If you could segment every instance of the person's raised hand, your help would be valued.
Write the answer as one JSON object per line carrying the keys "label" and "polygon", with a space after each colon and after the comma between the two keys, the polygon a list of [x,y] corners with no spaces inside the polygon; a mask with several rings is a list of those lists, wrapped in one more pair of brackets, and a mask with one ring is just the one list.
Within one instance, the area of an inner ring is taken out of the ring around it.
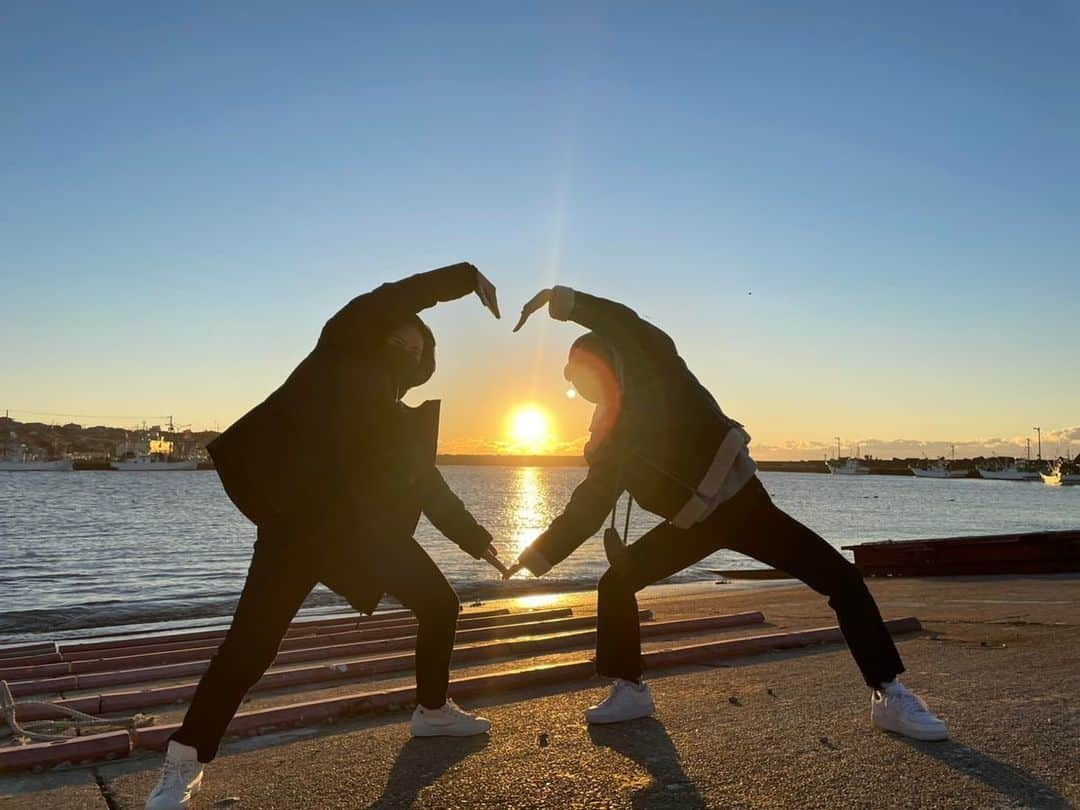
{"label": "person's raised hand", "polygon": [[523,564],[519,562],[516,562],[508,568],[504,569],[503,576],[503,580],[509,580],[524,568]]}
{"label": "person's raised hand", "polygon": [[513,332],[519,331],[532,314],[550,302],[554,291],[551,288],[542,290],[526,303],[522,308],[521,314]]}
{"label": "person's raised hand", "polygon": [[497,298],[496,287],[477,269],[476,274],[475,292],[483,304],[494,316],[497,319],[501,318]]}

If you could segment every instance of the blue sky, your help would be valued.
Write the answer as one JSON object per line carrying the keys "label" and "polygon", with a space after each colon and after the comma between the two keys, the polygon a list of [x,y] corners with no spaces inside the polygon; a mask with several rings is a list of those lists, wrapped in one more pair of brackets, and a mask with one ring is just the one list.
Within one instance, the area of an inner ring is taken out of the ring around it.
{"label": "blue sky", "polygon": [[419,395],[445,397],[443,437],[449,448],[486,449],[502,438],[506,412],[526,400],[552,410],[561,440],[578,439],[589,416],[582,403],[565,401],[560,369],[573,328],[539,321],[512,337],[513,315],[534,290],[557,281],[624,301],[666,328],[726,409],[749,426],[761,457],[820,457],[836,435],[881,455],[986,447],[989,439],[1021,440],[1036,423],[1061,443],[1080,439],[1080,381],[1075,360],[1080,254],[1080,12],[1075,4],[772,4],[463,5],[367,4],[194,6],[39,4],[5,7],[0,24],[0,273],[4,318],[0,402],[14,417],[120,423],[166,414],[197,427],[225,426],[273,389],[310,348],[324,320],[348,298],[380,282],[466,258],[496,281],[506,315],[496,324],[473,299],[441,307],[429,317],[440,338],[440,372]]}

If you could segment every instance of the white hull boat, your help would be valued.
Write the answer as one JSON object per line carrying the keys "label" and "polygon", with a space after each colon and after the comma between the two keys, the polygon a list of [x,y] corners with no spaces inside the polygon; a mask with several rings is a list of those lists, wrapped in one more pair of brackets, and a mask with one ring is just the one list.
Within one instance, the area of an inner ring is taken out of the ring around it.
{"label": "white hull boat", "polygon": [[937,468],[927,468],[909,467],[914,476],[922,478],[945,479],[963,478],[968,476],[968,471],[961,469]]}
{"label": "white hull boat", "polygon": [[825,463],[830,474],[837,475],[868,475],[870,472],[870,466],[868,462],[853,458],[848,458],[842,462],[839,460],[830,460]]}
{"label": "white hull boat", "polygon": [[112,470],[121,471],[159,472],[186,471],[196,470],[199,462],[195,459],[170,461],[149,456],[110,462]]}
{"label": "white hull boat", "polygon": [[968,476],[969,472],[966,468],[951,468],[943,456],[934,462],[927,462],[922,466],[908,466],[914,476],[922,478],[944,479],[963,478]]}
{"label": "white hull boat", "polygon": [[1069,486],[1080,485],[1080,464],[1073,462],[1059,462],[1052,467],[1050,473],[1042,473],[1041,477],[1044,483],[1053,486]]}
{"label": "white hull boat", "polygon": [[989,480],[1018,481],[1036,482],[1041,480],[1040,472],[1035,469],[1018,467],[1017,465],[1010,465],[1003,468],[995,469],[980,467],[976,468],[978,474],[981,478]]}
{"label": "white hull boat", "polygon": [[74,463],[72,459],[63,459],[43,461],[9,459],[0,461],[0,471],[7,472],[32,472],[55,471],[72,471]]}

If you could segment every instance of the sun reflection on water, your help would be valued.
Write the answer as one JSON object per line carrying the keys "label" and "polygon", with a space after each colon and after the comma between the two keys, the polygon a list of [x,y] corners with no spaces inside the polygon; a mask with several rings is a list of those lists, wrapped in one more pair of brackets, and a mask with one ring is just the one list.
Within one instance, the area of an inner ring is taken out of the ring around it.
{"label": "sun reflection on water", "polygon": [[536,467],[524,467],[517,470],[512,486],[511,499],[509,503],[512,550],[515,557],[531,544],[538,534],[547,527],[546,509],[548,496],[546,484]]}

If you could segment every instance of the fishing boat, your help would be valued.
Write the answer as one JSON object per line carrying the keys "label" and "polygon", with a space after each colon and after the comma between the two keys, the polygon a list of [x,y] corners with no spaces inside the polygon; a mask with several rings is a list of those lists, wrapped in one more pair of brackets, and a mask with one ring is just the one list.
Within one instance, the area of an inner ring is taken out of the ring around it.
{"label": "fishing boat", "polygon": [[1044,483],[1054,486],[1080,485],[1080,455],[1077,460],[1060,459],[1053,463],[1049,472],[1042,473],[1041,477]]}
{"label": "fishing boat", "polygon": [[43,459],[30,452],[24,444],[10,450],[0,459],[0,471],[13,472],[72,471],[74,463],[72,459],[65,458],[57,458]]}
{"label": "fishing boat", "polygon": [[118,471],[178,471],[197,470],[199,461],[193,459],[179,460],[172,460],[151,455],[141,455],[109,463],[112,469]]}
{"label": "fishing boat", "polygon": [[118,471],[157,472],[188,471],[198,469],[198,459],[180,459],[173,456],[174,444],[170,440],[154,438],[144,442],[133,443],[125,440],[118,448],[118,459],[109,463],[112,469]]}
{"label": "fishing boat", "polygon": [[72,459],[53,459],[49,460],[19,459],[6,458],[8,459],[0,459],[0,472],[34,472],[57,471],[72,471],[74,463]]}
{"label": "fishing boat", "polygon": [[1001,459],[992,459],[982,465],[977,465],[976,470],[979,476],[984,479],[991,480],[1020,481],[1041,481],[1040,468],[1029,460],[1018,460],[1011,458],[1003,458]]}
{"label": "fishing boat", "polygon": [[870,472],[870,463],[868,459],[860,459],[853,457],[846,458],[830,459],[825,462],[827,469],[830,474],[841,475],[868,475]]}
{"label": "fishing boat", "polygon": [[870,456],[861,457],[861,446],[855,445],[855,454],[850,457],[842,457],[841,452],[841,438],[836,436],[836,458],[825,460],[827,470],[830,474],[843,475],[869,475],[871,470]]}
{"label": "fishing boat", "polygon": [[948,462],[943,457],[933,462],[928,462],[923,466],[909,466],[910,471],[917,477],[926,478],[947,479],[968,477],[968,469],[950,467]]}

